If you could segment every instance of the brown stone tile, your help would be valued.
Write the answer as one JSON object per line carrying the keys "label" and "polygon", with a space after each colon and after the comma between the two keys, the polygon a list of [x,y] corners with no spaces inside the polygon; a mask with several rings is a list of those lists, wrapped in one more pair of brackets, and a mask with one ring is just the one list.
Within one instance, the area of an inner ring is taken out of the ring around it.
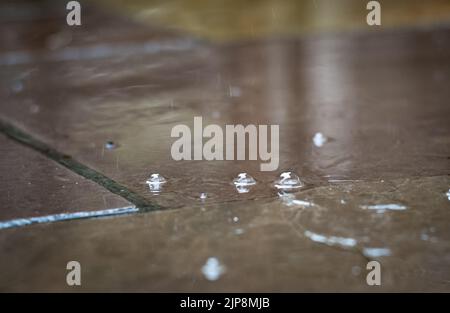
{"label": "brown stone tile", "polygon": [[[171,209],[185,207],[185,209],[115,218],[63,222],[0,230],[0,291],[97,290],[166,291],[448,291],[449,271],[449,202],[445,194],[449,187],[450,126],[449,119],[450,40],[448,27],[268,40],[264,30],[260,39],[223,45],[206,43],[153,26],[144,26],[99,8],[87,6],[83,27],[66,28],[63,9],[51,1],[31,10],[0,10],[0,73],[0,118],[21,128],[31,136],[89,166],[148,199]],[[1,136],[0,220],[124,206],[128,203],[33,151]],[[297,194],[279,197],[271,184],[279,172],[259,172],[260,161],[173,161],[170,155],[172,126],[179,124],[192,125],[194,116],[203,116],[205,124],[280,124],[280,170],[289,168],[297,172],[308,186]],[[374,290],[365,284],[365,265],[372,256],[382,263],[383,286]],[[66,265],[69,260],[81,261],[83,286],[76,290],[65,285]],[[246,194],[238,194],[230,182],[234,176],[243,171],[251,173],[259,183]],[[217,281],[208,281],[200,270],[209,257],[216,257],[227,270]],[[170,179],[160,194],[151,194],[144,182],[150,173],[158,172]],[[319,131],[330,138],[323,147],[313,146],[312,137]],[[116,149],[105,149],[106,140],[114,140]],[[200,192],[208,192],[208,198],[203,202],[198,199]],[[230,33],[233,38],[249,35]]]}
{"label": "brown stone tile", "polygon": [[[194,44],[175,51],[166,48],[150,53],[139,52],[121,56],[122,52],[93,59],[41,61],[1,67],[0,115],[48,144],[97,170],[150,200],[171,208],[197,204],[200,192],[207,192],[212,200],[219,202],[259,198],[270,198],[275,195],[268,186],[279,172],[259,172],[260,161],[173,161],[169,151],[174,140],[170,136],[172,126],[179,124],[193,125],[193,116],[203,116],[205,124],[280,124],[280,171],[287,168],[295,170],[311,186],[321,185],[338,180],[360,180],[448,174],[449,138],[449,89],[445,87],[450,77],[448,28],[432,30],[387,32],[332,36],[293,40],[265,40],[220,46]],[[230,184],[236,174],[243,171],[251,173],[261,183],[248,194],[238,194]],[[149,192],[144,180],[155,171],[170,179],[164,192],[157,196]],[[331,138],[322,148],[315,147],[311,140],[317,131]],[[114,140],[118,146],[112,151],[103,149],[106,140]]]}
{"label": "brown stone tile", "polygon": [[[449,291],[450,272],[448,266],[450,254],[448,222],[450,205],[445,193],[449,185],[449,178],[441,177],[389,180],[383,182],[341,183],[325,187],[319,187],[269,201],[249,201],[135,215],[131,216],[34,225],[28,227],[0,230],[0,291],[254,291]],[[369,260],[377,260],[381,263],[382,286],[370,287],[366,285],[366,265]],[[72,260],[81,262],[81,287],[68,287],[65,281],[66,263]],[[216,257],[225,271],[214,281],[207,279],[201,270],[210,257]],[[365,205],[403,205],[405,210],[380,210],[364,209]],[[366,248],[381,248],[377,252]]]}
{"label": "brown stone tile", "polygon": [[131,206],[131,204],[120,197],[109,192],[91,181],[84,178],[40,154],[13,141],[0,134],[0,153],[1,157],[0,168],[0,223],[10,220],[51,215],[65,213],[74,213],[82,211],[96,211]]}

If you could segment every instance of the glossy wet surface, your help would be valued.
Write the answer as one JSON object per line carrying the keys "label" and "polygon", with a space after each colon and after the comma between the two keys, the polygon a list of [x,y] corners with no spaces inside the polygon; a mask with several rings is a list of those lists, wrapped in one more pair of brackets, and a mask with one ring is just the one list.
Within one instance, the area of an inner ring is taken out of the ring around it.
{"label": "glossy wet surface", "polygon": [[[450,187],[450,88],[450,29],[447,25],[353,33],[321,34],[273,38],[262,31],[254,38],[243,40],[242,34],[232,34],[209,41],[165,27],[143,24],[88,6],[84,26],[72,29],[61,23],[65,10],[1,20],[4,40],[0,52],[0,115],[3,131],[13,139],[3,139],[0,223],[8,220],[70,212],[113,209],[145,203],[160,211],[127,216],[43,224],[0,230],[0,253],[6,256],[0,260],[0,290],[70,290],[63,279],[67,260],[79,260],[84,269],[83,290],[214,291],[320,291],[331,290],[374,291],[365,282],[367,260],[380,260],[383,271],[382,290],[450,290],[449,203],[446,193]],[[174,161],[170,155],[172,127],[179,124],[193,125],[194,116],[203,116],[203,124],[276,124],[280,125],[280,165],[276,172],[260,172],[260,161]],[[86,178],[44,149],[32,151],[40,143],[108,178],[104,185]],[[272,184],[285,169],[297,173],[305,185],[294,193],[280,194]],[[232,180],[245,171],[258,182],[245,193],[239,193]],[[152,173],[158,173],[168,179],[159,193],[151,192],[146,182]],[[202,271],[210,258],[219,261],[220,276],[209,282]],[[10,129],[22,130],[28,136],[22,141]],[[83,186],[67,186],[62,181],[83,181]],[[29,193],[23,190],[30,181],[34,187]],[[122,188],[136,197],[121,195]]]}
{"label": "glossy wet surface", "polygon": [[118,196],[110,193],[91,181],[79,176],[30,149],[24,147],[1,135],[0,136],[2,161],[1,166],[2,179],[0,183],[0,192],[2,196],[2,203],[0,213],[0,228],[3,228],[2,222],[16,219],[42,216],[63,213],[73,213],[81,211],[98,211],[111,208],[132,207],[130,203]]}
{"label": "glossy wet surface", "polygon": [[[282,199],[246,201],[202,208],[196,207],[116,218],[98,219],[47,224],[3,230],[0,240],[0,249],[9,257],[0,259],[0,267],[9,269],[3,272],[0,290],[21,290],[72,291],[62,278],[67,260],[77,259],[83,265],[83,286],[74,290],[140,291],[407,291],[448,291],[450,276],[448,269],[450,251],[448,227],[449,207],[448,200],[443,193],[448,186],[448,177],[405,179],[372,183],[345,183],[317,188]],[[369,260],[378,260],[382,265],[382,286],[375,289],[366,285],[366,265]],[[213,257],[219,261],[225,271],[213,282],[201,271],[208,259]],[[405,205],[405,210],[374,211],[360,206],[378,204]]]}

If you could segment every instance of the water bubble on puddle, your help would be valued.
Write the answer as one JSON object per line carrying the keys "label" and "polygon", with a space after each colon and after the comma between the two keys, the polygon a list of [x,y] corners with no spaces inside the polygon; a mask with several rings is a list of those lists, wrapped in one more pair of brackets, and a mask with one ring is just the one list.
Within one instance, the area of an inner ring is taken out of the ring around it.
{"label": "water bubble on puddle", "polygon": [[291,172],[285,172],[281,173],[279,178],[275,182],[275,187],[279,189],[294,189],[299,188],[304,186],[299,177],[295,173]]}
{"label": "water bubble on puddle", "polygon": [[233,218],[233,222],[237,223],[239,220],[240,219],[236,216],[234,217]]}
{"label": "water bubble on puddle", "polygon": [[105,144],[105,148],[109,150],[115,149],[116,148],[116,144],[112,141],[107,141]]}
{"label": "water bubble on puddle", "polygon": [[313,142],[316,147],[322,147],[328,140],[329,139],[320,132],[317,132],[313,137]]}
{"label": "water bubble on puddle", "polygon": [[202,268],[202,272],[206,279],[211,280],[209,281],[214,281],[218,280],[223,273],[225,273],[225,267],[220,263],[218,259],[214,257],[210,257]]}
{"label": "water bubble on puddle", "polygon": [[150,192],[155,193],[159,193],[162,189],[162,185],[167,182],[165,178],[159,174],[155,173],[156,174],[152,174],[150,178],[146,180],[147,185],[149,186]]}
{"label": "water bubble on puddle", "polygon": [[154,173],[153,175],[152,173],[149,179],[147,179],[146,183],[149,185],[158,185],[166,183],[167,181],[164,177],[157,173]]}
{"label": "water bubble on puddle", "polygon": [[447,197],[450,202],[450,189],[449,189],[446,194]]}
{"label": "water bubble on puddle", "polygon": [[207,197],[207,193],[203,192],[199,194],[201,195],[199,197],[201,200],[205,200]]}
{"label": "water bubble on puddle", "polygon": [[256,182],[254,178],[248,174],[246,173],[240,173],[237,178],[234,179],[233,182],[235,185],[236,186],[251,186],[256,184]]}
{"label": "water bubble on puddle", "polygon": [[390,256],[391,254],[391,253],[390,249],[386,248],[364,248],[363,250],[363,254],[367,257],[371,258],[375,258],[385,256]]}

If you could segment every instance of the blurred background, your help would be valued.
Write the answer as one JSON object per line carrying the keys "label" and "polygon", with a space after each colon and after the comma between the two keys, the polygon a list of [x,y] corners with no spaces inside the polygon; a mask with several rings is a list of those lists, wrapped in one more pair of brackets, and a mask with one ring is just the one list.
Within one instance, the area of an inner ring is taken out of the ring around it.
{"label": "blurred background", "polygon": [[[357,0],[342,0],[338,1],[320,0],[290,1],[261,0],[241,1],[236,0],[224,1],[219,0],[181,1],[118,1],[104,1],[103,4],[125,14],[129,14],[140,21],[173,29],[188,32],[200,37],[217,41],[225,41],[256,38],[263,38],[269,36],[297,36],[307,34],[316,34],[320,32],[358,31],[374,29],[367,25],[365,18],[368,12],[366,5],[371,1]],[[450,19],[450,2],[445,0],[420,1],[416,0],[388,0],[379,2],[382,7],[382,28],[391,27],[419,26],[426,27],[448,23]]]}

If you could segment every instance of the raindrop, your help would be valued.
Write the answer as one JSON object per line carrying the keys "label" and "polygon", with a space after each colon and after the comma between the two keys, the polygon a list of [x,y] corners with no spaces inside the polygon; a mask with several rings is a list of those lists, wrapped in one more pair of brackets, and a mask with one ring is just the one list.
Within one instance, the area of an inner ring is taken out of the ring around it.
{"label": "raindrop", "polygon": [[207,197],[207,193],[203,192],[199,194],[201,195],[199,196],[201,200],[205,200]]}
{"label": "raindrop", "polygon": [[105,148],[109,150],[111,150],[115,148],[116,148],[116,144],[112,141],[107,141],[105,144]]}
{"label": "raindrop", "polygon": [[313,142],[316,147],[322,147],[328,140],[329,139],[320,132],[318,132],[314,135],[313,140]]}
{"label": "raindrop", "polygon": [[220,263],[218,259],[214,257],[210,257],[202,268],[202,272],[206,279],[210,280],[211,281],[215,281],[219,279],[221,275],[225,272],[225,267]]}
{"label": "raindrop", "polygon": [[159,174],[158,173],[154,173],[153,175],[152,173],[149,179],[147,179],[146,183],[149,185],[158,185],[163,184],[167,182],[165,178]]}
{"label": "raindrop", "polygon": [[234,179],[233,182],[236,186],[251,186],[256,184],[256,183],[255,179],[246,173],[240,173],[237,178]]}
{"label": "raindrop", "polygon": [[447,197],[450,202],[450,189],[449,189],[446,194]]}
{"label": "raindrop", "polygon": [[147,185],[149,186],[150,192],[154,193],[158,193],[162,190],[162,186],[165,182],[166,184],[166,179],[162,176],[160,174],[154,173],[156,174],[152,174],[150,178],[146,180]]}
{"label": "raindrop", "polygon": [[275,182],[275,187],[279,189],[293,189],[303,187],[304,185],[296,174],[292,172],[284,172],[282,173],[281,173],[279,178]]}

